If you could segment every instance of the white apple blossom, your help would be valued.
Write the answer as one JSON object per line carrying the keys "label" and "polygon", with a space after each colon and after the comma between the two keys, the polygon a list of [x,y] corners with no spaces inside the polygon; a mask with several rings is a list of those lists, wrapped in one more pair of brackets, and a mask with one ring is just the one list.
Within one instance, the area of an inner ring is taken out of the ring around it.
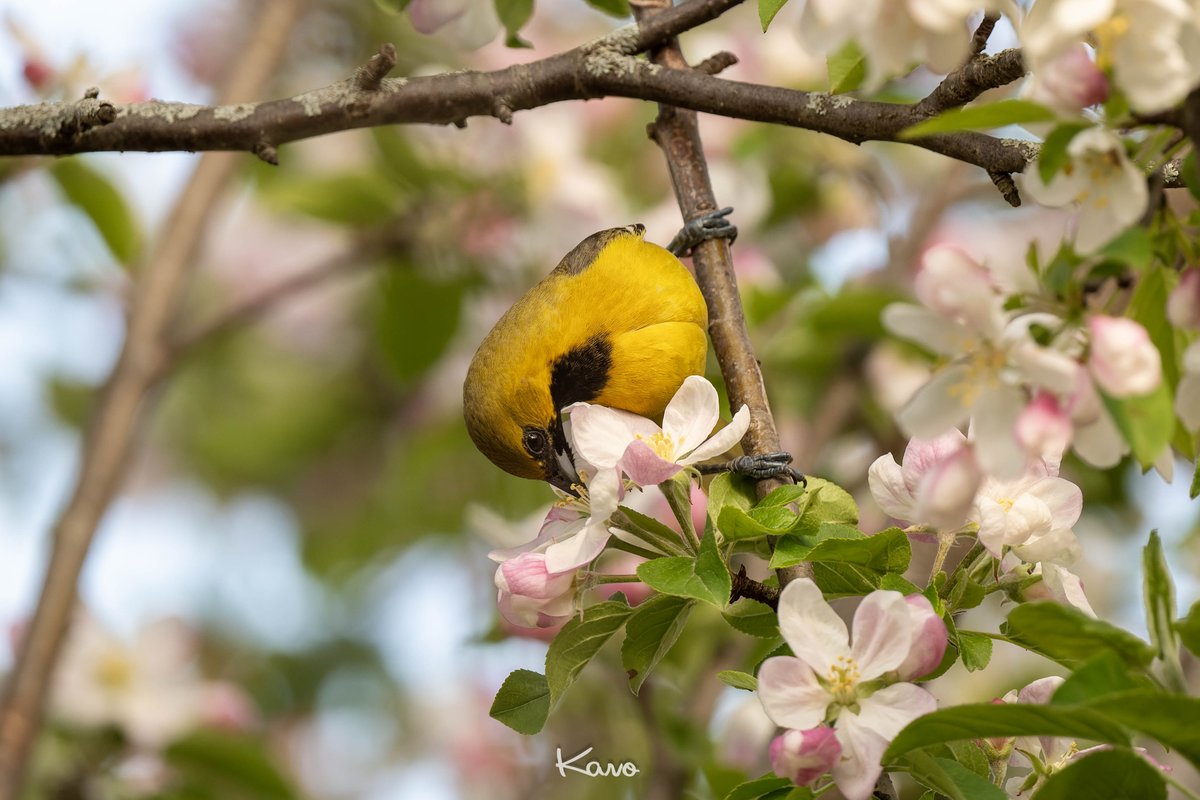
{"label": "white apple blossom", "polygon": [[502,29],[493,0],[411,0],[407,7],[407,12],[414,28],[423,34],[436,34],[457,46],[466,49],[476,49],[492,41]]}
{"label": "white apple blossom", "polygon": [[1176,390],[1175,408],[1181,422],[1192,432],[1200,430],[1200,341],[1195,341],[1185,351],[1183,357],[1183,372]]}
{"label": "white apple blossom", "polygon": [[719,419],[719,399],[715,388],[702,376],[688,376],[664,411],[662,428],[651,420],[628,412],[586,403],[576,403],[564,410],[570,415],[571,437],[577,454],[601,470],[619,468],[638,486],[656,485],[668,480],[685,467],[723,454],[740,441],[749,424],[749,409],[743,404],[729,425],[712,434]]}
{"label": "white apple blossom", "polygon": [[1089,329],[1091,336],[1089,367],[1098,384],[1112,397],[1127,397],[1147,394],[1158,388],[1162,379],[1161,357],[1144,327],[1132,319],[1097,315],[1089,318]]}
{"label": "white apple blossom", "polygon": [[966,522],[983,476],[976,463],[970,446],[963,434],[955,429],[933,439],[925,440],[914,438],[909,441],[903,457],[903,465],[898,465],[891,453],[880,456],[868,470],[869,487],[881,509],[894,518],[912,523],[927,525],[944,530],[954,530]]}
{"label": "white apple blossom", "polygon": [[801,14],[799,36],[806,48],[812,52],[826,54],[836,51],[848,41],[855,40],[867,57],[867,90],[878,88],[886,79],[907,72],[916,64],[925,64],[937,72],[946,73],[961,65],[968,55],[971,33],[968,22],[980,9],[1003,10],[1015,15],[1016,5],[998,0],[977,2],[953,0],[807,0]]}
{"label": "white apple blossom", "polygon": [[51,712],[63,721],[86,727],[108,725],[119,727],[132,743],[151,750],[161,748],[200,724],[207,689],[195,670],[193,634],[179,621],[163,619],[140,628],[132,644],[116,637],[89,615],[81,613],[71,631],[55,673],[51,694]]}
{"label": "white apple blossom", "polygon": [[586,485],[580,488],[581,496],[573,496],[555,489],[560,498],[547,515],[538,536],[528,543],[512,548],[490,552],[489,557],[496,561],[503,562],[527,552],[544,553],[546,572],[554,574],[565,573],[590,563],[603,551],[612,533],[608,523],[619,505],[621,486],[618,474],[614,469],[602,469],[590,476],[583,475]]}
{"label": "white apple blossom", "polygon": [[1042,181],[1036,165],[1026,169],[1022,176],[1024,192],[1035,202],[1050,207],[1077,205],[1079,209],[1075,237],[1075,249],[1082,254],[1091,254],[1138,221],[1144,215],[1149,199],[1146,176],[1127,156],[1122,141],[1116,134],[1099,127],[1084,129],[1071,139],[1067,147],[1068,161],[1048,184]]}
{"label": "white apple blossom", "polygon": [[1036,344],[1029,330],[1035,324],[1056,328],[1063,323],[1045,312],[1024,314],[1009,318],[985,268],[952,246],[931,247],[924,257],[922,269],[916,279],[916,292],[925,307],[896,303],[885,308],[882,321],[891,332],[920,344],[948,360],[897,414],[897,421],[906,435],[929,439],[972,421],[975,456],[984,472],[1005,477],[1020,473],[1026,456],[1016,437],[1015,426],[1026,402],[1027,388],[1043,388],[1063,394],[1073,388],[1078,364],[1063,352]]}
{"label": "white apple blossom", "polygon": [[575,610],[577,582],[577,570],[573,569],[560,573],[550,573],[546,566],[546,557],[544,553],[527,552],[500,563],[495,575],[495,583],[499,591],[497,605],[502,616],[511,623],[526,627],[551,627],[567,619]]}
{"label": "white apple blossom", "polygon": [[1200,329],[1200,267],[1190,267],[1181,273],[1178,284],[1170,293],[1167,304],[1167,317],[1172,324],[1182,328]]}
{"label": "white apple blossom", "polygon": [[771,741],[769,752],[773,772],[778,776],[788,778],[800,786],[809,786],[824,775],[830,773],[838,763],[842,754],[842,747],[833,728],[820,726],[807,730],[786,730]]}
{"label": "white apple blossom", "polygon": [[917,651],[926,651],[945,644],[945,629],[939,636],[915,616],[901,593],[878,590],[867,595],[853,616],[853,642],[844,622],[824,599],[819,588],[810,579],[797,579],[788,584],[780,595],[778,614],[781,633],[796,655],[767,658],[760,668],[757,692],[767,714],[779,726],[807,731],[827,722],[832,724],[842,753],[832,770],[834,780],[847,800],[867,800],[882,770],[880,759],[888,743],[908,722],[936,709],[936,700],[927,691],[909,682],[889,682],[889,677]]}
{"label": "white apple blossom", "polygon": [[1042,561],[1053,541],[1061,541],[1063,531],[1069,533],[1082,512],[1082,493],[1076,485],[1058,476],[1042,460],[1033,460],[1025,474],[1014,480],[1004,482],[991,477],[985,481],[975,501],[973,517],[979,524],[978,539],[994,556],[1001,557],[1010,547],[1025,561]]}
{"label": "white apple blossom", "polygon": [[1189,0],[1037,0],[1025,19],[1020,32],[1026,62],[1035,75],[1045,70],[1051,61],[1086,38],[1094,42],[1100,67],[1111,71],[1116,85],[1126,94],[1133,109],[1143,113],[1155,113],[1178,103],[1200,82],[1200,10]]}

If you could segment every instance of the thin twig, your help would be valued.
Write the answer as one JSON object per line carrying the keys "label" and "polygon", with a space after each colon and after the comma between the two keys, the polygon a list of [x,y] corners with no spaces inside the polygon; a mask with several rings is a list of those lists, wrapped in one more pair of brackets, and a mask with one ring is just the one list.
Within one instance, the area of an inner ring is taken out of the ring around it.
{"label": "thin twig", "polygon": [[[208,154],[202,157],[163,228],[164,236],[146,258],[139,275],[125,343],[85,435],[79,475],[71,497],[56,522],[52,538],[53,548],[38,603],[7,682],[0,712],[0,800],[14,800],[20,793],[26,767],[39,729],[45,697],[76,600],[77,582],[96,528],[124,474],[134,439],[146,416],[164,331],[173,317],[176,303],[218,196],[235,171],[236,157],[230,154]],[[290,0],[274,0],[263,8],[224,94],[230,101],[251,97],[261,91],[283,51],[300,5]]]}
{"label": "thin twig", "polygon": [[777,588],[768,586],[749,577],[743,564],[740,568],[738,573],[732,576],[731,587],[730,604],[741,598],[748,598],[764,604],[773,610],[777,610],[780,590]]}
{"label": "thin twig", "polygon": [[972,37],[969,52],[969,58],[973,59],[983,53],[986,47],[988,41],[999,19],[999,15],[994,13],[986,13],[977,27]]}

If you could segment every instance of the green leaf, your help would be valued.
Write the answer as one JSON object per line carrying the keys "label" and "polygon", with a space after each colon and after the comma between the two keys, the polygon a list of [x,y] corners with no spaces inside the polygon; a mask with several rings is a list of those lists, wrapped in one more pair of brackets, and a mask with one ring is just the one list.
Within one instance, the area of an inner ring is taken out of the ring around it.
{"label": "green leaf", "polygon": [[609,639],[623,626],[633,611],[623,599],[609,600],[586,608],[567,623],[551,643],[546,655],[546,679],[551,707],[556,706],[565,691],[583,668]]}
{"label": "green leaf", "polygon": [[1123,745],[1129,742],[1129,735],[1106,714],[1084,707],[1073,706],[1069,708],[1028,704],[987,704],[962,705],[938,710],[915,720],[902,730],[887,749],[883,760],[890,761],[917,749],[960,740],[1017,736],[1060,736]]}
{"label": "green leaf", "polygon": [[992,103],[948,110],[934,117],[900,131],[897,138],[901,140],[909,140],[929,135],[970,130],[984,130],[1020,124],[1051,121],[1055,119],[1054,112],[1039,104],[1026,100],[1008,99]]}
{"label": "green leaf", "polygon": [[1190,608],[1186,616],[1175,623],[1175,627],[1185,647],[1195,655],[1200,655],[1200,601],[1196,601]]}
{"label": "green leaf", "polygon": [[545,676],[531,670],[519,669],[512,672],[505,680],[497,693],[489,712],[490,716],[518,732],[527,735],[537,734],[544,725],[550,711],[550,695]]}
{"label": "green leaf", "polygon": [[1193,476],[1189,491],[1189,498],[1194,500],[1200,497],[1200,461],[1198,461],[1196,469]]}
{"label": "green leaf", "polygon": [[132,263],[140,248],[141,234],[137,221],[121,193],[108,178],[78,157],[56,159],[50,166],[48,172],[58,184],[67,200],[88,216],[112,253],[116,261],[127,266]]}
{"label": "green leaf", "polygon": [[1071,668],[1079,666],[1107,651],[1115,652],[1124,662],[1133,667],[1146,667],[1155,654],[1149,645],[1129,632],[1098,619],[1093,619],[1077,609],[1049,601],[1020,604],[1009,615],[1001,630],[1009,641]]}
{"label": "green leaf", "polygon": [[541,731],[548,717],[551,705],[551,697],[546,676],[528,669],[517,669],[507,677],[497,693],[489,712],[490,716],[523,735],[533,735]]}
{"label": "green leaf", "polygon": [[983,751],[979,742],[974,740],[946,743],[953,755],[955,761],[977,775],[987,777],[991,774],[987,756]]}
{"label": "green leaf", "polygon": [[787,0],[758,0],[758,13],[763,32],[766,32],[769,26],[782,7],[786,4]]}
{"label": "green leaf", "polygon": [[1050,701],[1051,705],[1068,705],[1084,703],[1108,694],[1126,691],[1138,688],[1138,684],[1130,674],[1126,665],[1114,652],[1106,651],[1077,669],[1055,691]]}
{"label": "green leaf", "polygon": [[532,46],[518,36],[519,32],[533,14],[533,0],[495,0],[495,5],[497,16],[506,30],[506,46],[516,48],[527,48]]}
{"label": "green leaf", "polygon": [[900,528],[893,527],[869,536],[848,525],[837,523],[823,523],[818,534],[819,538],[814,542],[811,538],[792,535],[785,536],[778,542],[771,564],[772,568],[788,567],[804,561],[844,563],[862,566],[880,575],[891,572],[901,573],[906,569],[911,557],[911,546],[907,536]]}
{"label": "green leaf", "polygon": [[839,94],[856,90],[862,83],[866,74],[864,53],[855,41],[849,40],[834,53],[827,56],[826,60],[831,94]]}
{"label": "green leaf", "polygon": [[1076,800],[1080,798],[1103,798],[1107,800],[1165,800],[1167,796],[1166,785],[1161,771],[1150,764],[1146,759],[1127,749],[1100,750],[1082,758],[1074,759],[1064,768],[1052,774],[1036,794],[1036,800]]}
{"label": "green leaf", "polygon": [[1176,604],[1173,582],[1166,562],[1159,533],[1155,530],[1150,533],[1149,541],[1143,552],[1143,594],[1151,643],[1160,659],[1178,657],[1178,640],[1173,625],[1176,613]]}
{"label": "green leaf", "polygon": [[1056,127],[1047,135],[1043,143],[1037,159],[1037,167],[1039,175],[1043,183],[1049,183],[1052,179],[1069,161],[1067,149],[1070,142],[1078,133],[1090,126],[1086,123],[1067,123]]}
{"label": "green leaf", "polygon": [[808,482],[808,489],[811,496],[802,516],[801,526],[796,532],[802,534],[815,534],[824,523],[841,523],[853,526],[858,523],[858,510],[853,498],[846,490],[836,484],[823,479],[809,477]]}
{"label": "green leaf", "polygon": [[624,514],[637,526],[667,540],[678,542],[681,536],[679,532],[674,530],[659,520],[624,506],[620,506],[620,511]]}
{"label": "green leaf", "polygon": [[630,15],[630,8],[627,0],[586,0],[587,4],[603,12],[618,18],[626,17]]}
{"label": "green leaf", "polygon": [[733,506],[747,513],[756,503],[754,483],[748,478],[729,472],[717,474],[709,483],[707,513],[709,519],[720,529],[718,523],[720,513],[725,507]]}
{"label": "green leaf", "polygon": [[726,684],[734,688],[743,689],[749,691],[756,691],[757,687],[757,680],[755,676],[744,672],[733,670],[724,670],[717,673],[717,678]]}
{"label": "green leaf", "polygon": [[726,800],[757,800],[785,788],[793,787],[794,783],[790,779],[771,776],[766,776],[740,784],[723,799]]}
{"label": "green leaf", "polygon": [[1072,706],[1072,714],[1082,710],[1095,710],[1135,731],[1153,738],[1186,758],[1195,766],[1200,767],[1200,725],[1195,724],[1200,717],[1200,699],[1182,695],[1163,693],[1149,688],[1106,695],[1084,706]]}
{"label": "green leaf", "polygon": [[710,529],[702,539],[700,552],[695,560],[688,557],[659,558],[640,564],[637,569],[638,578],[660,593],[701,600],[722,609],[727,606],[731,590],[731,577],[715,543],[715,535]]}
{"label": "green leaf", "polygon": [[222,789],[220,796],[250,797],[265,800],[288,800],[297,796],[296,792],[275,766],[261,741],[253,737],[210,730],[199,730],[171,744],[163,754],[168,764],[177,770],[198,775],[206,786]]}
{"label": "green leaf", "polygon": [[1000,800],[1007,797],[1003,792],[972,770],[953,760],[939,757],[934,757],[927,752],[917,751],[908,755],[905,760],[908,764],[908,771],[915,780],[936,792],[938,796],[948,797],[952,800]]}
{"label": "green leaf", "polygon": [[1140,257],[1133,253],[1126,253],[1125,261],[1138,269],[1141,274],[1129,303],[1127,314],[1145,328],[1161,357],[1163,373],[1169,386],[1175,388],[1179,380],[1175,341],[1176,331],[1163,312],[1169,293],[1164,268],[1150,268],[1150,263],[1154,256],[1154,246],[1148,230],[1136,226],[1117,238],[1113,244],[1121,242],[1135,232],[1139,235],[1146,253],[1141,262],[1136,264],[1133,259]]}
{"label": "green leaf", "polygon": [[412,0],[375,0],[375,5],[382,11],[391,15],[397,15],[405,10]]}
{"label": "green leaf", "polygon": [[657,595],[640,604],[629,618],[626,627],[626,635],[621,648],[622,664],[626,668],[631,689],[637,695],[645,680],[675,643],[685,626],[693,604],[692,600],[668,595]]}
{"label": "green leaf", "polygon": [[934,760],[949,778],[964,800],[1008,800],[1008,795],[989,780],[955,760],[934,757]]}
{"label": "green leaf", "polygon": [[981,670],[987,667],[992,654],[993,644],[992,639],[982,634],[969,631],[960,631],[957,637],[961,658],[966,669],[971,672]]}
{"label": "green leaf", "polygon": [[1166,382],[1161,382],[1154,391],[1144,395],[1122,398],[1115,398],[1098,389],[1106,407],[1124,438],[1130,444],[1134,457],[1144,469],[1149,469],[1169,442],[1175,426],[1175,418],[1170,389]]}
{"label": "green leaf", "polygon": [[[1147,229],[1140,227],[1133,227],[1124,231],[1098,251],[1099,256],[1126,264],[1139,270],[1143,270],[1149,265],[1155,254],[1153,239]],[[1144,292],[1143,284],[1139,282],[1135,295],[1139,292]],[[1165,291],[1162,296],[1165,302]],[[1162,316],[1160,307],[1159,319]],[[1161,272],[1159,272],[1160,282],[1161,284]]]}
{"label": "green leaf", "polygon": [[1190,193],[1194,199],[1200,200],[1200,162],[1197,158],[1194,150],[1184,160],[1181,171],[1181,176]]}
{"label": "green leaf", "polygon": [[725,619],[734,629],[751,636],[766,639],[774,639],[780,635],[777,616],[771,608],[757,601],[746,598],[741,598],[726,609],[723,615]]}
{"label": "green leaf", "polygon": [[[789,485],[776,489],[748,510],[744,509],[742,500],[728,488],[720,499],[724,504],[716,514],[715,519],[718,528],[726,539],[732,541],[761,538],[767,536],[778,536],[794,529],[815,496],[803,486]],[[712,515],[710,499],[710,516]]]}
{"label": "green leaf", "polygon": [[813,580],[827,599],[862,596],[878,588],[881,578],[880,573],[859,565],[840,563],[812,563]]}

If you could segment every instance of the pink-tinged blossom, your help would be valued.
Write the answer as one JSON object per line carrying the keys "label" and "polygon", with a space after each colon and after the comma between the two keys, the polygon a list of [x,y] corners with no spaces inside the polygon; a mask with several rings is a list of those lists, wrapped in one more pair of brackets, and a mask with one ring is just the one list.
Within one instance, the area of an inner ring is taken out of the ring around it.
{"label": "pink-tinged blossom", "polygon": [[1032,461],[1024,475],[1014,480],[1002,481],[990,478],[983,485],[975,502],[974,518],[979,524],[979,540],[995,557],[1000,557],[1009,549],[1019,549],[1023,561],[1041,561],[1047,554],[1048,540],[1060,538],[1059,531],[1069,531],[1078,520],[1082,510],[1082,493],[1077,486],[1053,473],[1043,461]]}
{"label": "pink-tinged blossom", "polygon": [[1068,411],[1055,395],[1049,392],[1039,391],[1018,416],[1015,427],[1016,438],[1026,452],[1055,466],[1060,462],[1062,455],[1071,442],[1073,434],[1073,425]]}
{"label": "pink-tinged blossom", "polygon": [[551,573],[564,573],[588,564],[600,555],[612,534],[608,522],[618,508],[621,491],[619,477],[614,469],[602,469],[587,478],[578,497],[556,490],[560,498],[547,515],[538,536],[526,544],[490,553],[489,557],[496,561],[503,562],[525,552],[545,553],[547,570]]}
{"label": "pink-tinged blossom", "polygon": [[1025,93],[1026,98],[1049,107],[1065,115],[1078,115],[1084,108],[1104,102],[1109,92],[1108,79],[1089,55],[1081,41],[1048,61],[1040,71],[1032,74]]}
{"label": "pink-tinged blossom", "polygon": [[1026,388],[1042,388],[1061,393],[1072,389],[1077,365],[1068,355],[1036,343],[1030,333],[1031,325],[1060,326],[1062,322],[1048,313],[1025,314],[1009,319],[987,271],[963,252],[947,245],[929,249],[916,280],[916,292],[925,305],[894,304],[884,309],[884,326],[899,336],[915,341],[947,361],[897,414],[897,422],[907,435],[929,440],[972,421],[975,458],[986,474],[1009,476],[1019,473],[1027,456],[1015,437],[1015,425],[1026,403]]}
{"label": "pink-tinged blossom", "polygon": [[843,754],[831,771],[836,784],[848,800],[867,800],[882,770],[880,759],[888,743],[908,722],[936,709],[936,700],[925,690],[905,681],[879,686],[907,660],[915,647],[927,647],[937,634],[924,624],[916,625],[909,604],[899,592],[878,590],[866,595],[854,616],[852,638],[844,622],[824,599],[819,588],[810,579],[797,579],[788,584],[780,596],[778,613],[781,632],[796,656],[779,656],[765,660],[759,671],[758,695],[768,716],[780,726],[805,732],[827,722],[832,723]]}
{"label": "pink-tinged blossom", "polygon": [[941,662],[944,656],[948,640],[948,633],[944,622],[934,609],[927,597],[917,594],[905,597],[910,615],[913,633],[913,646],[904,662],[896,669],[899,680],[908,681],[918,680],[933,671]]}
{"label": "pink-tinged blossom", "polygon": [[1185,351],[1183,357],[1183,373],[1177,386],[1175,404],[1176,411],[1181,421],[1188,430],[1195,431],[1200,430],[1200,341],[1195,341]]}
{"label": "pink-tinged blossom", "polygon": [[1081,131],[1067,145],[1068,163],[1047,183],[1043,182],[1036,166],[1031,166],[1022,175],[1024,192],[1037,203],[1050,207],[1078,206],[1074,247],[1083,255],[1092,254],[1141,219],[1150,200],[1145,175],[1127,156],[1122,140],[1115,134],[1098,126]]}
{"label": "pink-tinged blossom", "polygon": [[499,591],[497,604],[502,616],[511,623],[526,627],[548,628],[561,622],[574,613],[575,607],[577,570],[553,574],[547,570],[545,553],[527,552],[500,563],[495,575],[495,583]]}
{"label": "pink-tinged blossom", "polygon": [[881,456],[869,467],[868,478],[870,489],[881,509],[896,519],[951,531],[966,522],[983,475],[975,461],[971,447],[960,431],[953,430],[933,439],[911,439],[906,448],[901,467],[890,453]]}
{"label": "pink-tinged blossom", "polygon": [[1190,267],[1182,272],[1179,282],[1169,295],[1167,303],[1167,318],[1174,325],[1181,328],[1200,329],[1200,267]]}
{"label": "pink-tinged blossom", "polygon": [[1086,462],[1098,468],[1106,468],[1116,465],[1129,450],[1128,444],[1121,435],[1108,411],[1103,405],[1096,390],[1090,373],[1086,367],[1080,366],[1077,371],[1074,389],[1068,397],[1067,404],[1073,427],[1072,445],[1076,453]]}
{"label": "pink-tinged blossom", "polygon": [[832,771],[841,758],[842,748],[832,727],[819,726],[808,730],[786,730],[771,742],[769,752],[773,772],[778,776],[791,779],[798,786],[809,786],[824,775]]}
{"label": "pink-tinged blossom", "polygon": [[719,419],[719,400],[715,387],[701,376],[688,376],[664,411],[662,428],[651,420],[628,412],[585,403],[577,403],[565,409],[570,414],[571,436],[576,451],[583,459],[601,469],[619,468],[635,483],[641,486],[656,485],[670,479],[685,467],[724,454],[740,440],[749,426],[749,409],[743,405],[726,427],[712,434]]}
{"label": "pink-tinged blossom", "polygon": [[455,45],[467,49],[475,49],[493,40],[502,28],[492,0],[411,0],[406,9],[410,20],[417,31],[424,34],[438,34]]}
{"label": "pink-tinged blossom", "polygon": [[1091,349],[1088,362],[1090,370],[1102,389],[1111,396],[1120,398],[1147,394],[1158,388],[1162,379],[1161,356],[1142,325],[1128,318],[1097,315],[1090,318]]}

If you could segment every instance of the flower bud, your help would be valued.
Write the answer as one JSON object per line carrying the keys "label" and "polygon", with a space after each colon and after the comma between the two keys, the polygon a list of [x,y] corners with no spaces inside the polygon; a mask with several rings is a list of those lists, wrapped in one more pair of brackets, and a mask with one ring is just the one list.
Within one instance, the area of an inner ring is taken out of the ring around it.
{"label": "flower bud", "polygon": [[921,481],[916,497],[917,522],[925,523],[942,530],[951,530],[960,526],[965,522],[972,507],[983,476],[971,448],[965,444],[952,454],[940,460],[928,470]]}
{"label": "flower bud", "polygon": [[1109,91],[1108,81],[1103,72],[1089,56],[1083,44],[1079,43],[1049,61],[1033,75],[1028,94],[1029,99],[1068,114],[1077,114],[1085,108],[1102,102],[1107,98]]}
{"label": "flower bud", "polygon": [[495,582],[499,590],[498,607],[502,616],[511,623],[527,627],[551,627],[570,615],[574,609],[576,570],[562,573],[548,573],[546,566],[546,556],[542,553],[527,552],[503,562],[496,571]]}
{"label": "flower bud", "polygon": [[799,786],[809,785],[832,770],[841,756],[842,748],[832,727],[821,726],[805,731],[789,729],[772,741],[769,750],[772,769],[777,776],[791,779]]}
{"label": "flower bud", "polygon": [[1089,321],[1091,336],[1090,368],[1100,386],[1110,395],[1117,398],[1148,394],[1159,386],[1162,376],[1161,356],[1143,326],[1128,318],[1096,316]]}
{"label": "flower bud", "polygon": [[1020,413],[1015,424],[1014,432],[1017,440],[1029,455],[1041,458],[1056,466],[1061,460],[1061,456],[1071,441],[1073,428],[1069,413],[1052,393],[1039,391]]}
{"label": "flower bud", "polygon": [[899,680],[910,681],[918,679],[932,672],[941,662],[946,650],[948,635],[946,627],[940,616],[936,613],[929,600],[924,595],[917,594],[906,597],[912,624],[912,644],[909,654],[897,669]]}
{"label": "flower bud", "polygon": [[1172,324],[1179,327],[1195,329],[1200,329],[1200,267],[1190,267],[1181,274],[1179,282],[1175,289],[1170,293],[1167,303],[1167,317]]}

